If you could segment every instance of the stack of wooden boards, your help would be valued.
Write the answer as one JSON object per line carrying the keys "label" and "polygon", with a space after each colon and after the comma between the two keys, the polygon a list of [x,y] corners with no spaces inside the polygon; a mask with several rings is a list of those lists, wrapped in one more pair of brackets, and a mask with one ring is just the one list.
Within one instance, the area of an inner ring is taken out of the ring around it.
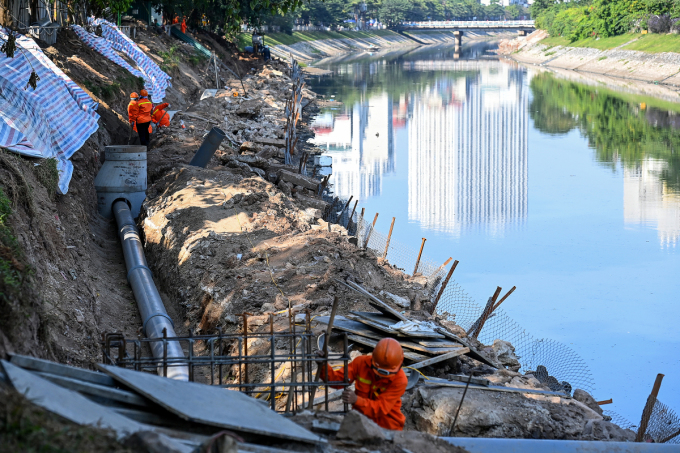
{"label": "stack of wooden boards", "polygon": [[[340,284],[358,293],[367,298],[370,305],[379,312],[369,312],[351,311],[348,316],[336,316],[332,326],[336,332],[347,332],[349,341],[373,348],[382,339],[388,337],[395,338],[401,345],[404,350],[404,356],[406,361],[410,362],[409,367],[414,368],[422,368],[464,354],[481,362],[496,368],[502,366],[478,351],[467,342],[443,328],[439,327],[432,329],[417,330],[400,328],[395,325],[402,322],[411,324],[411,320],[376,297],[355,282],[349,281],[335,280]],[[328,324],[329,316],[315,318],[319,323]]]}

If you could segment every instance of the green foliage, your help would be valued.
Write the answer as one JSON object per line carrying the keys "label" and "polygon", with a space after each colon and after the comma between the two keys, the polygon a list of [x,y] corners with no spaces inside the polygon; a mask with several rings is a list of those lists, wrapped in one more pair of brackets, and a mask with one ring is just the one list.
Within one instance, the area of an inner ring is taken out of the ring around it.
{"label": "green foliage", "polygon": [[506,19],[510,20],[514,20],[518,18],[521,12],[519,7],[515,4],[513,4],[506,7],[505,8],[505,15]]}
{"label": "green foliage", "polygon": [[571,42],[593,36],[596,32],[592,6],[587,6],[583,7],[569,8],[563,10],[556,14],[548,29],[551,36],[561,36],[566,38]]}
{"label": "green foliage", "polygon": [[531,79],[532,100],[529,109],[535,127],[545,133],[554,134],[565,134],[575,129],[588,138],[590,144],[596,151],[597,161],[613,167],[619,162],[628,167],[636,167],[645,157],[663,160],[667,165],[660,176],[670,190],[680,191],[680,156],[676,151],[680,146],[680,134],[672,127],[673,119],[678,113],[678,105],[674,104],[675,110],[669,112],[670,105],[665,105],[660,102],[658,107],[649,106],[650,99],[627,98],[623,95],[558,79],[550,74],[544,73]]}
{"label": "green foliage", "polygon": [[54,199],[57,192],[59,178],[59,174],[57,166],[57,160],[54,158],[49,158],[41,161],[39,165],[33,167],[33,169],[39,182],[46,188],[51,199]]}
{"label": "green foliage", "polygon": [[161,51],[157,54],[164,60],[159,66],[164,72],[169,73],[175,73],[179,68],[179,61],[180,63],[179,55],[178,46],[174,44],[167,52]]}

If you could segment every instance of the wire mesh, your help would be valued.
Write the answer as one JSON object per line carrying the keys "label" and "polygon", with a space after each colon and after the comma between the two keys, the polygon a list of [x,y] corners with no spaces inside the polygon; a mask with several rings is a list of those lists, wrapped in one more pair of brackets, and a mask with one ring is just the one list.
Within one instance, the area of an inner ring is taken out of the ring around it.
{"label": "wire mesh", "polygon": [[[554,340],[534,337],[501,309],[495,309],[485,322],[477,339],[484,344],[491,344],[497,339],[511,342],[521,366],[520,372],[532,374],[553,391],[562,391],[571,395],[574,389],[582,389],[593,395],[595,388],[595,383],[588,365],[574,350],[562,343]],[[325,220],[346,227],[350,235],[356,236],[358,246],[408,273],[412,273],[419,253],[418,249],[390,239],[387,252],[388,236],[376,230],[372,221],[363,217],[357,212],[351,218],[347,210],[343,210],[346,203],[324,192],[324,199],[332,204],[324,216]],[[436,308],[439,315],[454,322],[467,331],[481,317],[485,307],[476,302],[455,280],[451,280],[445,288]],[[680,444],[680,418],[665,405],[654,398],[654,406],[646,405],[645,411],[650,412],[646,426],[643,441],[661,443]],[[427,278],[426,288],[430,289],[432,299],[439,293],[448,266],[440,265],[423,256],[418,267],[418,273]],[[622,416],[610,410],[605,410],[604,415],[619,427],[637,432],[639,427]]]}
{"label": "wire mesh", "polygon": [[676,444],[680,444],[680,419],[674,411],[654,397],[651,394],[644,409],[639,429],[645,430],[641,437],[641,441],[646,442]]}
{"label": "wire mesh", "polygon": [[[532,372],[537,379],[556,391],[562,391],[571,394],[573,390],[580,388],[592,394],[596,387],[589,368],[583,359],[574,351],[562,343],[553,340],[535,337],[529,333],[501,309],[496,309],[486,321],[477,339],[485,344],[491,344],[497,339],[508,341],[513,345],[521,365],[520,372]],[[412,247],[392,239],[385,254],[388,239],[387,235],[374,229],[372,223],[356,212],[350,221],[346,211],[342,213],[345,203],[326,194],[326,200],[333,204],[324,217],[326,221],[339,224],[355,232],[358,246],[364,248],[379,258],[384,258],[391,264],[409,274],[413,273],[419,252],[419,248]],[[455,322],[467,331],[475,323],[483,312],[484,307],[476,302],[455,280],[451,280],[446,287],[436,308],[439,315]],[[426,257],[424,251],[418,267],[418,273],[426,277],[426,287],[433,298],[438,293],[448,269]]]}

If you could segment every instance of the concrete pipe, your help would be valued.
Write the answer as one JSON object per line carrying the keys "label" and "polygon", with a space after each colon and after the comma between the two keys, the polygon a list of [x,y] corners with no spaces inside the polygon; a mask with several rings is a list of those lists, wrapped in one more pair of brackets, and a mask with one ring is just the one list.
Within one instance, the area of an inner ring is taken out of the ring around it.
{"label": "concrete pipe", "polygon": [[205,168],[216,151],[226,136],[224,132],[217,127],[213,127],[192,159],[189,165]]}
{"label": "concrete pipe", "polygon": [[[161,298],[154,283],[151,272],[147,265],[141,241],[129,207],[125,200],[118,200],[113,203],[113,213],[117,223],[119,236],[123,251],[128,272],[127,277],[134,294],[142,319],[142,330],[147,338],[162,338],[164,328],[168,337],[176,337],[172,319],[168,316]],[[176,380],[189,381],[188,368],[185,364],[181,366],[167,366],[167,377]],[[185,358],[184,353],[179,342],[167,341],[167,359]],[[164,345],[162,341],[151,342],[152,355],[161,361],[164,357]]]}

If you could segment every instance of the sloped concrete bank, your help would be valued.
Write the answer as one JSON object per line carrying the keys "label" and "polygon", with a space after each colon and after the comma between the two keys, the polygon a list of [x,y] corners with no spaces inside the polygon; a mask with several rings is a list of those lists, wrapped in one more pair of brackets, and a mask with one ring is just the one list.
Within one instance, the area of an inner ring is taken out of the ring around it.
{"label": "sloped concrete bank", "polygon": [[619,47],[607,50],[561,46],[551,47],[540,42],[547,35],[545,31],[538,30],[527,37],[501,41],[498,54],[506,55],[515,60],[522,63],[538,65],[554,69],[564,75],[569,72],[604,76],[608,79],[598,81],[638,93],[678,100],[680,81],[680,53],[661,53],[655,54],[638,51],[624,50]]}
{"label": "sloped concrete bank", "polygon": [[416,46],[420,44],[409,38],[395,33],[389,35],[340,39],[329,39],[310,41],[304,41],[289,45],[277,45],[272,47],[272,53],[280,57],[287,59],[292,55],[295,59],[307,62],[326,57],[357,51],[368,51],[378,48]]}

